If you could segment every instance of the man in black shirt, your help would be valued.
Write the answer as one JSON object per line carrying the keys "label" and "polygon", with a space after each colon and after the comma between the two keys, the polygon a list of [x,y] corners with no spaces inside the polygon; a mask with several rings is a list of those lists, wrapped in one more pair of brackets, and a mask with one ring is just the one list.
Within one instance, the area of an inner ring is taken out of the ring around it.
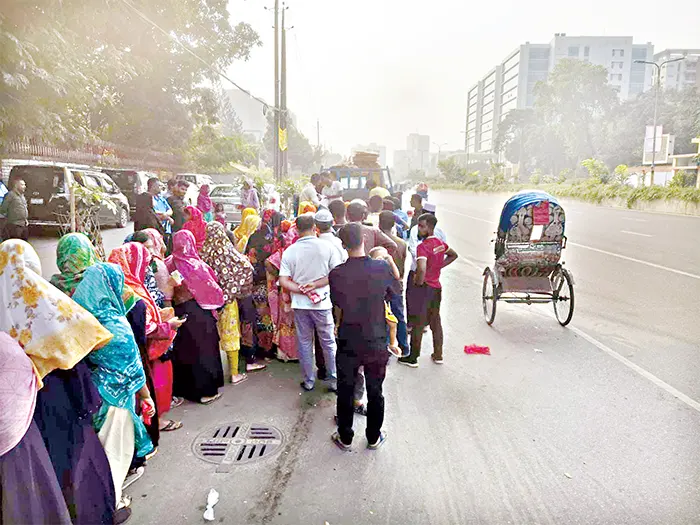
{"label": "man in black shirt", "polygon": [[384,418],[384,402],[382,387],[389,355],[387,348],[387,327],[385,315],[385,297],[388,292],[400,293],[400,283],[393,275],[390,267],[385,261],[372,259],[365,255],[363,228],[358,222],[343,226],[340,232],[340,238],[348,252],[349,259],[330,272],[329,279],[332,303],[342,311],[338,335],[338,346],[336,358],[338,379],[337,405],[338,431],[331,436],[336,445],[343,450],[350,450],[353,438],[354,392],[355,380],[359,366],[364,366],[367,392],[367,424],[366,435],[369,449],[378,449],[386,440],[386,433],[381,431]]}

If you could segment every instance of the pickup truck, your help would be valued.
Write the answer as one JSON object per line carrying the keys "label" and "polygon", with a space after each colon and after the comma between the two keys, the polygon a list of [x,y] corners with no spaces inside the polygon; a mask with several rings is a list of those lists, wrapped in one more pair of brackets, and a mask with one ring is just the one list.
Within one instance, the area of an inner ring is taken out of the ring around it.
{"label": "pickup truck", "polygon": [[382,168],[363,168],[339,166],[341,167],[321,168],[321,173],[327,173],[336,180],[340,181],[343,187],[343,200],[347,202],[357,198],[365,200],[369,200],[369,190],[366,186],[368,180],[372,180],[376,181],[378,185],[387,189],[394,195],[395,189],[391,177],[390,171],[388,167]]}

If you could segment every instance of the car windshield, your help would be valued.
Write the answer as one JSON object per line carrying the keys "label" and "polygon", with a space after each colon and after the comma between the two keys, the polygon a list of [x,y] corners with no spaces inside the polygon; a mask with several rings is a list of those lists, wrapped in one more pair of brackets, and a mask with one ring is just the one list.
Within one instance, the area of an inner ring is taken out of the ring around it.
{"label": "car windshield", "polygon": [[12,168],[9,179],[10,186],[15,177],[22,177],[27,184],[27,194],[40,194],[48,197],[52,194],[56,193],[60,193],[64,191],[64,172],[63,168],[48,166],[16,166]]}
{"label": "car windshield", "polygon": [[235,186],[218,186],[213,189],[210,193],[210,197],[218,197],[220,198],[225,197],[229,198],[234,197],[239,197],[240,194],[238,190]]}
{"label": "car windshield", "polygon": [[104,170],[120,188],[124,189],[128,189],[133,188],[136,180],[137,175],[137,171],[128,171],[108,170]]}

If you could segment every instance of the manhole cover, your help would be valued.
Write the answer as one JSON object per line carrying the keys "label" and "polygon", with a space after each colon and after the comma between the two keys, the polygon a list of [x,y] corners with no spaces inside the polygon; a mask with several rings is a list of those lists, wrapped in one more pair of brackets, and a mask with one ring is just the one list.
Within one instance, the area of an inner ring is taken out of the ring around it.
{"label": "manhole cover", "polygon": [[202,460],[219,465],[216,472],[228,472],[233,465],[245,464],[266,458],[277,453],[282,447],[284,440],[282,432],[275,427],[269,425],[234,422],[224,424],[208,429],[197,436],[193,443],[194,454]]}

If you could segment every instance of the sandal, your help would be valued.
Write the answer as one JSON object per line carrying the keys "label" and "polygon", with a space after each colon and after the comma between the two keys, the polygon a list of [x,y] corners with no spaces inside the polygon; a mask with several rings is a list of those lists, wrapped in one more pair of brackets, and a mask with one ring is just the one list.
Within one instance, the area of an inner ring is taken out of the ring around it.
{"label": "sandal", "polygon": [[396,357],[402,357],[403,354],[401,349],[397,346],[391,346],[391,345],[387,347],[387,348],[390,354],[391,354]]}
{"label": "sandal", "polygon": [[127,508],[129,508],[132,502],[131,496],[123,495],[120,501],[118,502],[116,511],[117,510]]}
{"label": "sandal", "polygon": [[163,427],[159,429],[160,432],[164,432],[173,431],[180,429],[183,425],[181,421],[167,420],[167,424]]}
{"label": "sandal", "polygon": [[180,397],[173,397],[172,400],[171,405],[171,409],[176,408],[180,406],[184,403],[184,398]]}
{"label": "sandal", "polygon": [[236,385],[246,381],[248,379],[248,375],[246,374],[237,374],[237,375],[231,377],[231,384]]}
{"label": "sandal", "polygon": [[208,405],[216,401],[221,398],[222,394],[218,392],[215,396],[211,397],[205,397],[201,398],[200,403],[204,405]]}
{"label": "sandal", "polygon": [[151,452],[144,457],[145,460],[147,461],[151,459],[157,454],[159,448],[155,447],[152,452]]}
{"label": "sandal", "polygon": [[247,364],[246,367],[246,371],[249,372],[253,372],[263,370],[268,366],[266,364],[254,363],[252,364]]}
{"label": "sandal", "polygon": [[123,491],[143,476],[145,472],[145,467],[142,466],[129,472],[122,486]]}

